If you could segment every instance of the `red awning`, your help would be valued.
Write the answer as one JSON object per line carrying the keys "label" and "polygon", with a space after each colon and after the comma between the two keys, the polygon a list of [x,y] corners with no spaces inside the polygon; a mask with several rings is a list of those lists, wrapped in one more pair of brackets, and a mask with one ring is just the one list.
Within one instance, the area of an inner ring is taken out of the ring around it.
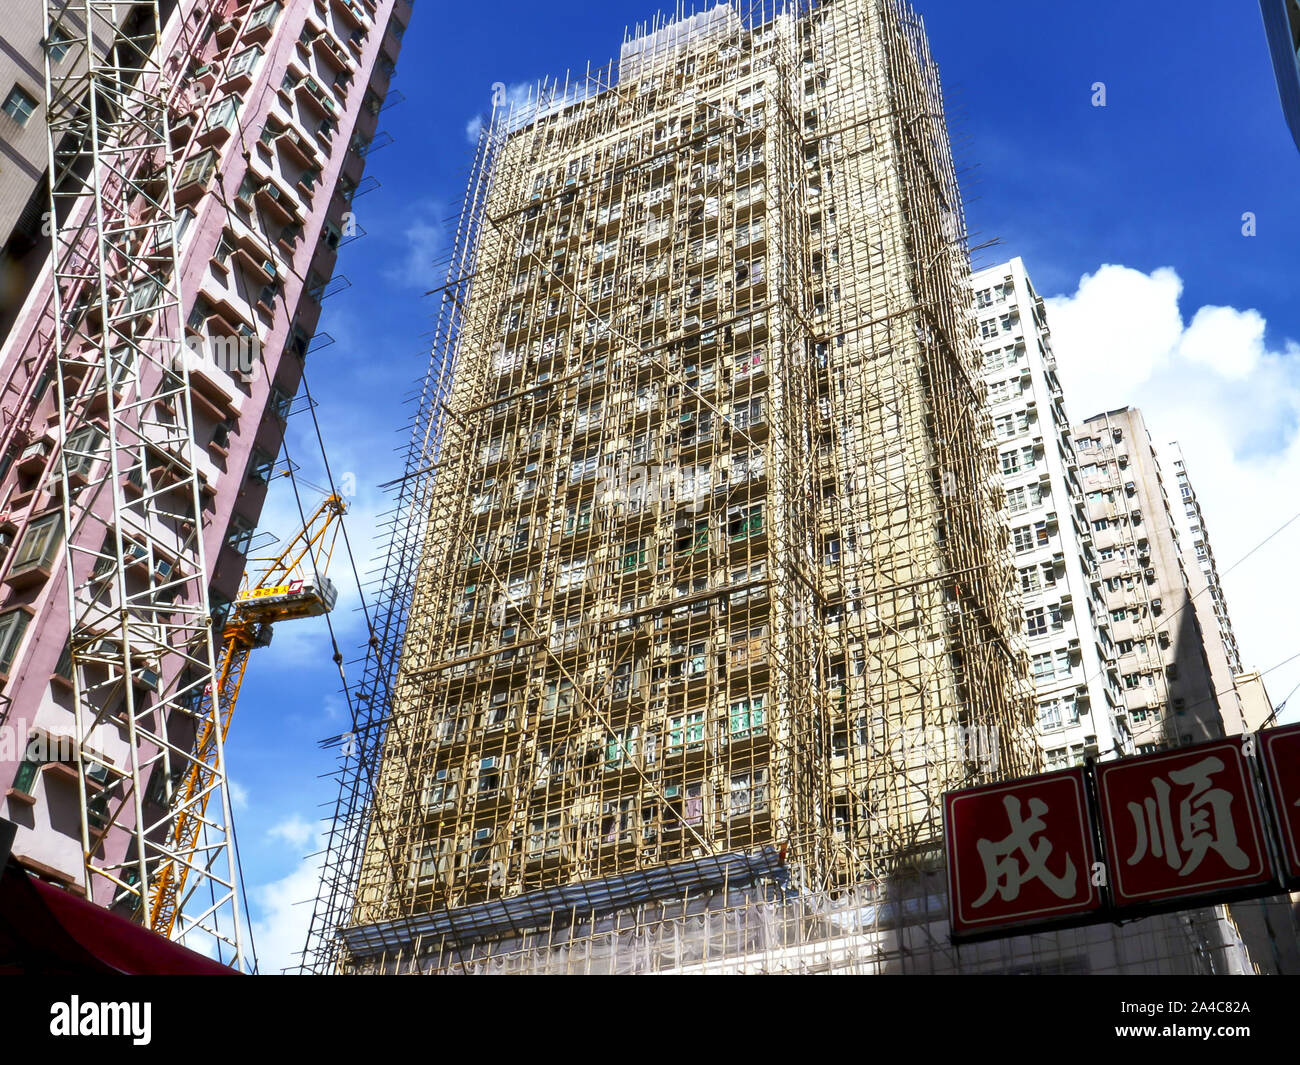
{"label": "red awning", "polygon": [[33,878],[11,861],[0,879],[0,974],[76,975],[98,973],[141,975],[234,975],[235,971],[70,893]]}

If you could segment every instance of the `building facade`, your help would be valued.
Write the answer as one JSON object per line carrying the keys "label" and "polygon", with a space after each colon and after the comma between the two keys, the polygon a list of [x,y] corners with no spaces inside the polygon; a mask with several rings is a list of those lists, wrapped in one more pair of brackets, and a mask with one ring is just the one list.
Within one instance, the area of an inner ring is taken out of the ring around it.
{"label": "building facade", "polygon": [[986,386],[1006,498],[1007,519],[1023,603],[1025,631],[1037,704],[1038,734],[1046,769],[1081,763],[1086,756],[1111,758],[1133,753],[1110,629],[1073,441],[1044,307],[1019,257],[976,273],[972,279]]}
{"label": "building facade", "polygon": [[[45,35],[43,0],[13,0],[5,7],[6,20],[0,50],[0,338],[7,334],[50,251],[50,236],[44,89]],[[55,70],[74,61],[75,35],[84,32],[83,11],[70,5],[52,36],[48,53]],[[101,55],[112,39],[105,26],[97,26],[89,34]],[[121,4],[115,13],[124,19],[131,15],[132,5]]]}
{"label": "building facade", "polygon": [[1284,115],[1297,147],[1300,148],[1300,0],[1259,0]]}
{"label": "building facade", "polygon": [[[143,657],[133,668],[129,693],[83,672],[75,687],[96,709],[74,705],[74,664],[102,646],[106,661],[120,650],[111,631],[91,648],[83,631],[74,659],[67,573],[92,584],[102,562],[108,573],[121,536],[126,571],[121,595],[162,620],[193,608],[192,589],[206,587],[215,638],[235,596],[329,280],[411,7],[401,0],[278,0],[199,2],[164,4],[159,47],[140,60],[142,92],[156,63],[166,95],[166,122],[149,112],[150,132],[167,128],[169,137],[137,171],[105,177],[106,197],[122,192],[121,217],[146,232],[151,211],[171,211],[155,250],[106,243],[106,305],[64,287],[59,264],[46,261],[0,351],[0,684],[0,722],[23,741],[0,747],[0,787],[7,817],[19,825],[13,855],[31,871],[112,905],[140,879],[131,848],[145,825],[163,824],[176,782],[174,763],[198,741],[191,726],[157,727],[167,740],[151,746],[130,731],[193,680]],[[179,401],[153,363],[122,354],[144,350],[151,330],[164,337],[170,312],[189,352],[186,395]],[[199,485],[199,524],[172,479],[174,470],[193,470]],[[187,572],[179,554],[188,536],[200,538],[207,572]],[[175,310],[145,315],[140,308],[162,290],[175,293]],[[64,238],[86,219],[77,206],[60,226],[59,254],[76,246]],[[186,425],[186,438],[164,455],[159,434],[167,426]],[[165,151],[172,163],[169,186],[157,170]],[[65,743],[83,733],[88,738],[73,758]],[[71,150],[62,142],[54,147],[61,172]],[[109,367],[74,373],[78,358]],[[105,158],[134,158],[105,141]],[[61,113],[75,113],[76,101],[59,97]],[[62,43],[46,41],[55,64]],[[64,551],[80,553],[66,567]]]}
{"label": "building facade", "polygon": [[[1173,502],[1173,515],[1183,557],[1191,602],[1201,634],[1214,690],[1218,698],[1225,728],[1229,733],[1239,733],[1245,729],[1243,696],[1237,689],[1237,678],[1244,673],[1239,647],[1229,614],[1225,596],[1203,511],[1190,478],[1180,446],[1175,440],[1164,448],[1163,461],[1173,470],[1178,496]],[[1247,702],[1258,702],[1248,693],[1245,697]]]}
{"label": "building facade", "polygon": [[623,893],[647,877],[699,884],[778,860],[799,883],[844,883],[934,860],[942,837],[940,798],[947,789],[1038,767],[1017,599],[980,388],[960,208],[935,74],[918,21],[902,4],[847,1],[742,18],[728,5],[632,36],[615,65],[525,110],[498,114],[485,140],[471,273],[456,299],[463,312],[448,352],[447,406],[425,535],[353,912],[354,946],[451,915],[535,913],[550,892]]}
{"label": "building facade", "polygon": [[1177,527],[1162,469],[1140,410],[1124,408],[1089,417],[1074,428],[1082,484],[1123,686],[1129,727],[1139,753],[1224,736],[1225,724],[1191,590]]}

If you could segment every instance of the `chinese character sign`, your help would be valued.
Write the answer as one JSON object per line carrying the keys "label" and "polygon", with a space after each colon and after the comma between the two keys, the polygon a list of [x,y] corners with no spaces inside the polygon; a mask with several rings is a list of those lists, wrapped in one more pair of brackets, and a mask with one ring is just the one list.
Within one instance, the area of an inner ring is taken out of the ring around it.
{"label": "chinese character sign", "polygon": [[1252,887],[1272,880],[1262,816],[1239,738],[1097,766],[1101,821],[1107,848],[1113,904],[1123,906]]}
{"label": "chinese character sign", "polygon": [[1089,828],[1083,771],[1077,769],[951,793],[945,796],[945,824],[952,932],[959,935],[1012,926],[1044,923],[1099,910],[1102,900],[1093,876],[1095,857]]}
{"label": "chinese character sign", "polygon": [[1258,736],[1260,755],[1276,818],[1288,878],[1293,885],[1300,884],[1300,725],[1262,731]]}

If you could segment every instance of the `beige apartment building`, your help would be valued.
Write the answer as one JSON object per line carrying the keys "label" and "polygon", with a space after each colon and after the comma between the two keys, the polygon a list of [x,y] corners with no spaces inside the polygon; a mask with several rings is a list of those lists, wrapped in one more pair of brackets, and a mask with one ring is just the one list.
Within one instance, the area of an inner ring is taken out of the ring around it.
{"label": "beige apartment building", "polygon": [[426,501],[428,517],[353,923],[366,926],[482,907],[525,910],[544,892],[680,868],[683,891],[708,861],[778,861],[798,883],[825,887],[934,860],[942,837],[940,798],[948,789],[1037,768],[1026,660],[978,369],[960,207],[935,78],[918,23],[902,5],[846,2],[743,20],[728,5],[636,35],[610,67],[522,112],[496,114],[474,228],[477,240],[449,368],[444,438]]}
{"label": "beige apartment building", "polygon": [[1162,469],[1140,410],[1124,408],[1090,417],[1074,428],[1082,479],[1113,637],[1116,646],[1129,723],[1138,753],[1224,736],[1225,723],[1206,651],[1207,641],[1198,619]]}

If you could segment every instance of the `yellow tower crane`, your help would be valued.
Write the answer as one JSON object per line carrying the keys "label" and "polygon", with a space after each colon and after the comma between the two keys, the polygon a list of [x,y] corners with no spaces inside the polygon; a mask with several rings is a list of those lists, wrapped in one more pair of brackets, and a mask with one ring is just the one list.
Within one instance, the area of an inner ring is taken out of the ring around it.
{"label": "yellow tower crane", "polygon": [[[325,614],[333,610],[338,594],[326,574],[346,505],[338,494],[330,493],[303,527],[274,558],[249,560],[266,565],[254,581],[246,571],[243,589],[239,592],[222,633],[222,644],[217,663],[219,714],[210,714],[211,706],[202,706],[197,718],[206,724],[194,741],[197,755],[169,794],[169,801],[187,811],[175,820],[170,860],[160,866],[151,896],[149,928],[169,938],[185,900],[184,887],[191,868],[202,867],[204,856],[196,851],[208,799],[217,776],[213,762],[216,752],[214,719],[225,742],[251,651],[269,644],[274,623]],[[204,703],[213,698],[210,691],[203,692]]]}

